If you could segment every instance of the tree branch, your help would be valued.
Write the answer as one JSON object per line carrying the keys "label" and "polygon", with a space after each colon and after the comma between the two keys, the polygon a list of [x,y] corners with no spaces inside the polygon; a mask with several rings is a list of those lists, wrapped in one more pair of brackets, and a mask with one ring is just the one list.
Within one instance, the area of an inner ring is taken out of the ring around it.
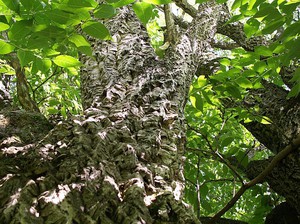
{"label": "tree branch", "polygon": [[256,177],[249,182],[242,186],[235,196],[228,202],[226,206],[213,216],[209,223],[209,224],[213,224],[214,223],[224,214],[231,208],[232,208],[239,198],[243,195],[246,190],[260,182],[269,174],[270,174],[276,165],[290,153],[295,149],[299,147],[300,145],[300,133],[294,141],[293,139],[292,143],[287,146],[274,157],[271,162],[265,169],[265,170]]}
{"label": "tree branch", "polygon": [[195,18],[197,15],[197,9],[195,8],[191,5],[185,0],[174,0],[175,4],[185,12],[189,14],[191,17]]}

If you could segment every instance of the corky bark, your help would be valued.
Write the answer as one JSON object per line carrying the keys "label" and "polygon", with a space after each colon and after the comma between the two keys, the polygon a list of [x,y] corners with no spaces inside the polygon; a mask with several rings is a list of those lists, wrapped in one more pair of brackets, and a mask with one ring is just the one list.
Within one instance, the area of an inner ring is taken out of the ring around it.
{"label": "corky bark", "polygon": [[84,115],[75,117],[58,125],[39,143],[28,145],[21,150],[8,155],[7,148],[1,148],[0,155],[1,159],[0,202],[0,220],[7,223],[198,223],[191,210],[182,203],[184,150],[185,142],[185,130],[183,112],[190,84],[202,55],[206,50],[214,35],[219,7],[212,2],[201,5],[199,15],[186,32],[178,32],[177,43],[166,50],[165,59],[158,59],[150,46],[146,31],[128,7],[120,9],[117,16],[105,23],[113,35],[113,41],[94,41],[95,58],[81,57],[85,67],[82,72],[82,92]]}

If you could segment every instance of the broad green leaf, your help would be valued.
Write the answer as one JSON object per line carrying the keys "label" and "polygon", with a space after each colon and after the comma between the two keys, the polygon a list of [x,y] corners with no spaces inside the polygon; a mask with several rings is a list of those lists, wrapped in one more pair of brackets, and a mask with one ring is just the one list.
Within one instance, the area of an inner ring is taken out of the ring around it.
{"label": "broad green leaf", "polygon": [[32,29],[32,25],[33,21],[31,20],[22,20],[14,23],[11,27],[8,33],[9,39],[12,40],[23,42],[24,42],[24,38],[30,33]]}
{"label": "broad green leaf", "polygon": [[82,35],[74,34],[70,37],[69,36],[69,41],[75,44],[78,49],[78,50],[87,55],[92,56],[92,50],[90,44]]}
{"label": "broad green leaf", "polygon": [[90,44],[82,35],[76,34],[74,34],[68,38],[70,42],[74,43],[77,46],[75,47],[90,46]]}
{"label": "broad green leaf", "polygon": [[50,39],[48,37],[42,36],[38,34],[34,34],[30,36],[26,45],[27,48],[32,49],[41,49],[49,47],[49,45]]}
{"label": "broad green leaf", "polygon": [[1,0],[8,8],[16,12],[19,12],[19,8],[20,6],[18,0]]}
{"label": "broad green leaf", "polygon": [[110,3],[115,3],[121,0],[106,0],[106,2],[112,4]]}
{"label": "broad green leaf", "polygon": [[68,6],[74,8],[78,8],[93,7],[92,3],[90,1],[86,0],[69,0],[67,3]]}
{"label": "broad green leaf", "polygon": [[206,85],[207,81],[204,75],[200,75],[197,80],[197,87],[200,88]]}
{"label": "broad green leaf", "polygon": [[232,137],[228,137],[224,139],[223,139],[221,143],[221,146],[222,148],[227,146],[233,142],[234,140],[234,138]]}
{"label": "broad green leaf", "polygon": [[238,8],[242,5],[242,0],[235,0],[232,5],[231,9],[234,10]]}
{"label": "broad green leaf", "polygon": [[59,111],[57,108],[53,107],[48,107],[47,112],[50,114],[57,114]]}
{"label": "broad green leaf", "polygon": [[297,97],[299,95],[300,91],[300,82],[299,82],[295,85],[294,85],[290,91],[287,96],[287,99],[294,97]]}
{"label": "broad green leaf", "polygon": [[82,46],[78,47],[78,50],[83,53],[89,56],[90,56],[94,55],[91,53],[93,52],[91,46]]}
{"label": "broad green leaf", "polygon": [[255,63],[254,66],[254,70],[260,74],[263,72],[264,72],[265,68],[267,67],[265,62],[263,61],[259,61]]}
{"label": "broad green leaf", "polygon": [[56,57],[53,60],[53,62],[57,65],[61,67],[68,67],[81,66],[82,64],[75,58],[68,55],[60,55]]}
{"label": "broad green leaf", "polygon": [[283,17],[282,19],[271,21],[273,22],[268,23],[265,27],[261,32],[263,34],[271,34],[278,29],[284,25],[285,21],[285,20]]}
{"label": "broad green leaf", "polygon": [[172,0],[145,0],[143,1],[151,4],[158,5],[167,4],[172,2]]}
{"label": "broad green leaf", "polygon": [[152,15],[153,5],[149,3],[145,2],[138,2],[134,4],[133,3],[133,8],[135,13],[137,16],[141,21],[145,26],[149,20],[150,19]]}
{"label": "broad green leaf", "polygon": [[35,74],[39,71],[40,71],[45,74],[46,73],[50,70],[52,63],[52,61],[48,58],[41,59],[41,58],[36,57],[33,63],[31,71],[34,75]]}
{"label": "broad green leaf", "polygon": [[93,21],[91,21],[84,23],[82,26],[83,31],[89,35],[94,36],[92,37],[98,38],[104,40],[110,40],[111,38],[110,34],[108,30],[102,23]]}
{"label": "broad green leaf", "polygon": [[50,20],[55,22],[59,24],[66,24],[70,25],[74,20],[73,20],[70,18],[74,15],[72,13],[64,11],[57,9],[52,9],[54,10],[47,11],[44,15],[48,16]]}
{"label": "broad green leaf", "polygon": [[4,42],[6,41],[0,40],[0,54],[6,54],[10,53],[14,50],[14,46],[10,45],[11,44]]}
{"label": "broad green leaf", "polygon": [[95,17],[103,19],[101,18],[110,18],[116,15],[116,11],[114,7],[111,5],[105,4],[101,4],[94,12]]}
{"label": "broad green leaf", "polygon": [[0,32],[6,30],[10,28],[11,27],[7,24],[2,22],[0,22]]}
{"label": "broad green leaf", "polygon": [[213,104],[212,100],[205,90],[202,90],[201,92],[203,96],[207,103],[208,103],[212,105],[214,105],[214,102]]}
{"label": "broad green leaf", "polygon": [[128,5],[136,1],[134,0],[122,0],[118,1],[110,4],[114,7],[117,8],[122,7],[126,5]]}
{"label": "broad green leaf", "polygon": [[277,9],[273,6],[272,5],[268,5],[268,6],[261,8],[254,16],[254,18],[262,18],[267,16],[270,15],[278,14],[278,13],[280,14]]}
{"label": "broad green leaf", "polygon": [[220,60],[220,64],[225,66],[229,66],[231,62],[228,58],[223,58]]}
{"label": "broad green leaf", "polygon": [[201,96],[201,95],[198,94],[194,96],[190,96],[190,100],[192,104],[194,107],[202,112],[203,112],[203,103],[204,105],[203,100]]}
{"label": "broad green leaf", "polygon": [[20,49],[17,51],[17,55],[19,59],[20,63],[22,67],[26,65],[35,59],[35,57],[33,53],[34,52],[29,51],[25,51],[25,50]]}
{"label": "broad green leaf", "polygon": [[233,86],[228,86],[226,89],[229,94],[236,98],[241,99],[242,99],[242,97],[240,91],[237,87]]}
{"label": "broad green leaf", "polygon": [[257,20],[253,18],[251,18],[245,23],[244,28],[245,33],[248,38],[255,34],[259,30],[260,22]]}
{"label": "broad green leaf", "polygon": [[20,0],[21,4],[23,5],[25,9],[30,10],[37,11],[43,8],[43,5],[39,2],[41,1],[35,0]]}
{"label": "broad green leaf", "polygon": [[293,76],[293,78],[288,82],[300,82],[300,68],[297,68]]}
{"label": "broad green leaf", "polygon": [[300,34],[300,23],[299,21],[297,22],[293,24],[292,24],[285,29],[283,33],[280,37],[280,38],[278,39],[283,40],[287,38],[293,36],[297,36],[295,35]]}
{"label": "broad green leaf", "polygon": [[252,88],[253,86],[251,82],[246,78],[242,77],[238,77],[240,78],[236,79],[236,81],[240,87],[245,88]]}
{"label": "broad green leaf", "polygon": [[273,54],[273,53],[268,47],[264,46],[257,46],[259,47],[255,47],[255,53],[262,56],[272,56]]}

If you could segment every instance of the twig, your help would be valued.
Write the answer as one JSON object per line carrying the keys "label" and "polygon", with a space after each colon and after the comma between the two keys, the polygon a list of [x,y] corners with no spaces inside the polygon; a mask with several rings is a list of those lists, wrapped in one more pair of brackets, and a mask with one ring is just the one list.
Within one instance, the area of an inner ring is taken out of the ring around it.
{"label": "twig", "polygon": [[197,169],[196,184],[197,200],[197,218],[200,219],[200,204],[201,200],[200,189],[201,186],[199,182],[200,170],[200,157],[198,154]]}

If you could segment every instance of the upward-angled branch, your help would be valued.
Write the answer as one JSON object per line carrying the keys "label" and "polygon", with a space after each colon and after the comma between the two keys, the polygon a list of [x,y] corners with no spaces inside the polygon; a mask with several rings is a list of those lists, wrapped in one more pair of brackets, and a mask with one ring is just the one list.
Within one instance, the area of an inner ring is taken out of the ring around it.
{"label": "upward-angled branch", "polygon": [[197,15],[197,9],[195,8],[191,5],[185,0],[175,0],[175,2],[174,0],[175,4],[185,12],[189,14],[191,17],[195,18]]}
{"label": "upward-angled branch", "polygon": [[256,177],[249,182],[242,186],[240,189],[232,199],[228,202],[226,206],[222,209],[211,219],[209,223],[214,223],[224,214],[231,208],[232,208],[239,198],[243,195],[246,190],[260,182],[268,175],[269,175],[276,165],[295,149],[299,147],[300,145],[300,133],[294,141],[293,139],[292,143],[287,146],[275,156],[271,162],[265,169],[265,170]]}

